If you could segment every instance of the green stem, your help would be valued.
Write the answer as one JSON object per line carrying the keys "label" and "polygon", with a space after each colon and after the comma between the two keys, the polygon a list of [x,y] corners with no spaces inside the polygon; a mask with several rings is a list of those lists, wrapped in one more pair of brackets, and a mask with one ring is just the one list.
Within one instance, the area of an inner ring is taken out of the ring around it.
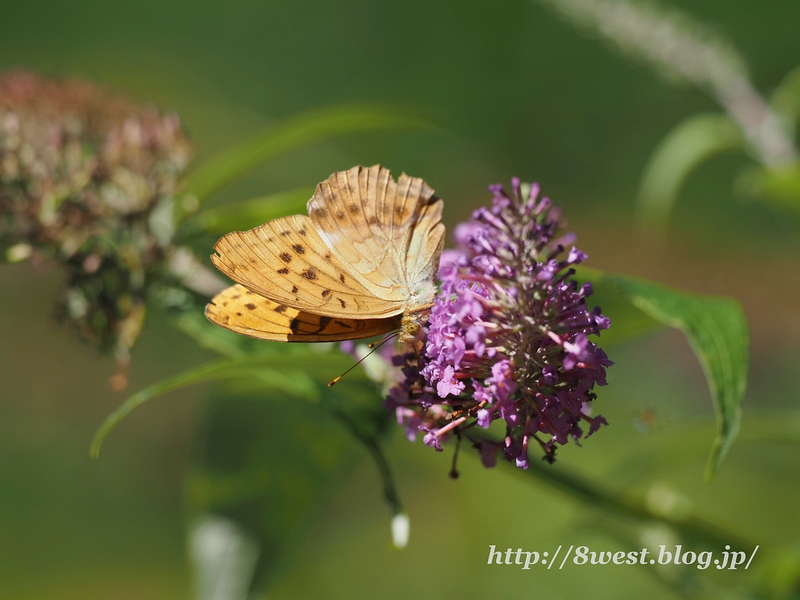
{"label": "green stem", "polygon": [[384,497],[391,509],[393,516],[404,512],[403,505],[396,487],[389,463],[376,437],[363,432],[353,418],[329,401],[326,405],[330,413],[341,422],[351,435],[366,448],[377,467],[382,483]]}
{"label": "green stem", "polygon": [[[752,547],[756,544],[743,536],[694,515],[678,518],[656,513],[640,498],[625,492],[614,492],[582,476],[554,465],[546,464],[531,460],[527,471],[516,467],[513,463],[499,461],[520,477],[532,477],[566,494],[592,508],[605,511],[614,515],[641,523],[663,523],[677,530],[683,536],[709,546],[720,547],[728,544],[747,547]],[[487,442],[500,443],[496,440],[486,438]]]}

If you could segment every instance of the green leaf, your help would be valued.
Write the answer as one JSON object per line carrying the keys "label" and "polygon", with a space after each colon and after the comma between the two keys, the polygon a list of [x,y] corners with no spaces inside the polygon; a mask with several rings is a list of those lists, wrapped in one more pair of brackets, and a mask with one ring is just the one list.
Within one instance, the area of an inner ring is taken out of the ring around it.
{"label": "green leaf", "polygon": [[363,131],[394,129],[431,129],[431,124],[423,118],[400,109],[365,104],[361,105],[346,105],[312,110],[288,118],[214,156],[188,175],[186,191],[202,202],[212,194],[258,165],[323,137]]}
{"label": "green leaf", "polygon": [[637,197],[637,219],[642,228],[652,231],[663,230],[675,203],[678,193],[691,172],[704,162],[723,152],[745,149],[744,138],[735,123],[726,116],[714,114],[700,114],[688,118],[677,125],[662,139],[651,156],[645,168]]}
{"label": "green leaf", "polygon": [[293,362],[294,370],[285,370],[286,366],[281,359],[260,357],[242,357],[214,360],[190,369],[172,377],[160,381],[139,391],[128,399],[107,417],[96,433],[92,443],[90,452],[93,457],[98,457],[103,440],[117,424],[135,408],[154,397],[195,384],[216,380],[254,377],[260,379],[270,387],[298,397],[314,400],[318,400],[318,388],[303,371],[295,369],[298,365],[296,359]]}
{"label": "green leaf", "polygon": [[711,478],[730,448],[738,433],[741,417],[740,405],[747,387],[749,355],[749,332],[746,318],[738,302],[730,298],[699,295],[677,290],[642,279],[605,273],[581,267],[578,277],[612,287],[626,297],[631,304],[656,321],[680,330],[684,333],[702,366],[708,382],[717,419],[717,435],[712,447],[705,474],[706,480]]}
{"label": "green leaf", "polygon": [[800,67],[797,67],[786,75],[779,85],[774,91],[770,101],[771,107],[784,121],[788,128],[791,136],[794,134],[800,114]]}
{"label": "green leaf", "polygon": [[204,210],[192,219],[199,227],[209,233],[221,235],[236,230],[247,230],[273,219],[290,214],[305,213],[307,204],[314,192],[314,187],[303,187],[279,193],[228,204]]}
{"label": "green leaf", "polygon": [[800,215],[800,160],[792,163],[770,168],[759,166],[755,166],[744,171],[737,180],[735,187],[739,192],[764,202],[779,210],[795,215]]}
{"label": "green leaf", "polygon": [[599,339],[599,344],[606,347],[632,340],[654,332],[663,329],[664,324],[646,314],[631,304],[628,298],[614,287],[601,280],[592,280],[593,292],[589,299],[591,306],[599,306],[605,316],[611,320],[612,327],[602,332]]}
{"label": "green leaf", "polygon": [[[699,441],[709,428],[709,424],[704,421],[680,421],[676,422],[659,424],[655,431],[649,432],[646,438],[647,442],[640,445],[635,456],[631,456],[619,463],[610,474],[613,481],[631,488],[643,479],[652,480],[653,476],[680,468],[683,464],[695,461],[700,454],[705,451],[704,442]],[[800,444],[800,412],[793,410],[778,410],[780,411],[748,412],[743,420],[737,442],[739,446],[750,444],[758,446],[765,444]]]}

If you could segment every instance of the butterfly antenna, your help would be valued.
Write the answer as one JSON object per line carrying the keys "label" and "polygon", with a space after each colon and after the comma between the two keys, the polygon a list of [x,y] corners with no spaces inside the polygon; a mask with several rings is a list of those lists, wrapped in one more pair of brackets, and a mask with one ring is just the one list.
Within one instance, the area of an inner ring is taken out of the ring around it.
{"label": "butterfly antenna", "polygon": [[341,380],[346,375],[354,369],[370,356],[385,343],[400,333],[399,330],[398,332],[394,332],[388,335],[380,341],[368,344],[370,352],[360,359],[348,369],[328,383],[328,387],[331,387]]}
{"label": "butterfly antenna", "polygon": [[372,342],[367,345],[368,349],[374,350],[378,348],[385,343],[391,339],[399,335],[401,333],[399,330],[390,333],[384,338],[377,342]]}

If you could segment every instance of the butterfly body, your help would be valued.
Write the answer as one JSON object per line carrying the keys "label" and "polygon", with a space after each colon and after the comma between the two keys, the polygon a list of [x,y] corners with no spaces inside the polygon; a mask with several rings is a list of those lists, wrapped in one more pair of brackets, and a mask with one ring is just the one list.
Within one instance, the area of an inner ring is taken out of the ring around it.
{"label": "butterfly body", "polygon": [[426,319],[436,294],[435,279],[444,238],[444,226],[441,222],[442,203],[423,180],[402,175],[396,183],[389,171],[377,165],[369,168],[359,167],[336,173],[319,185],[308,205],[309,216],[297,215],[277,219],[246,232],[233,232],[222,237],[215,246],[214,264],[238,284],[218,294],[206,308],[206,316],[217,325],[257,338],[281,341],[321,342],[364,338],[399,330],[402,342],[412,341]]}

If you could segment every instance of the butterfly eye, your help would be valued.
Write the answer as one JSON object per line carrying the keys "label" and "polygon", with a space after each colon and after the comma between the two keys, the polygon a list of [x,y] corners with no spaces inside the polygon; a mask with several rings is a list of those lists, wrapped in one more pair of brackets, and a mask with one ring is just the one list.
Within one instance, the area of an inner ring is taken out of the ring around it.
{"label": "butterfly eye", "polygon": [[419,332],[420,328],[420,323],[414,318],[404,314],[402,321],[402,329],[404,333],[413,336]]}

